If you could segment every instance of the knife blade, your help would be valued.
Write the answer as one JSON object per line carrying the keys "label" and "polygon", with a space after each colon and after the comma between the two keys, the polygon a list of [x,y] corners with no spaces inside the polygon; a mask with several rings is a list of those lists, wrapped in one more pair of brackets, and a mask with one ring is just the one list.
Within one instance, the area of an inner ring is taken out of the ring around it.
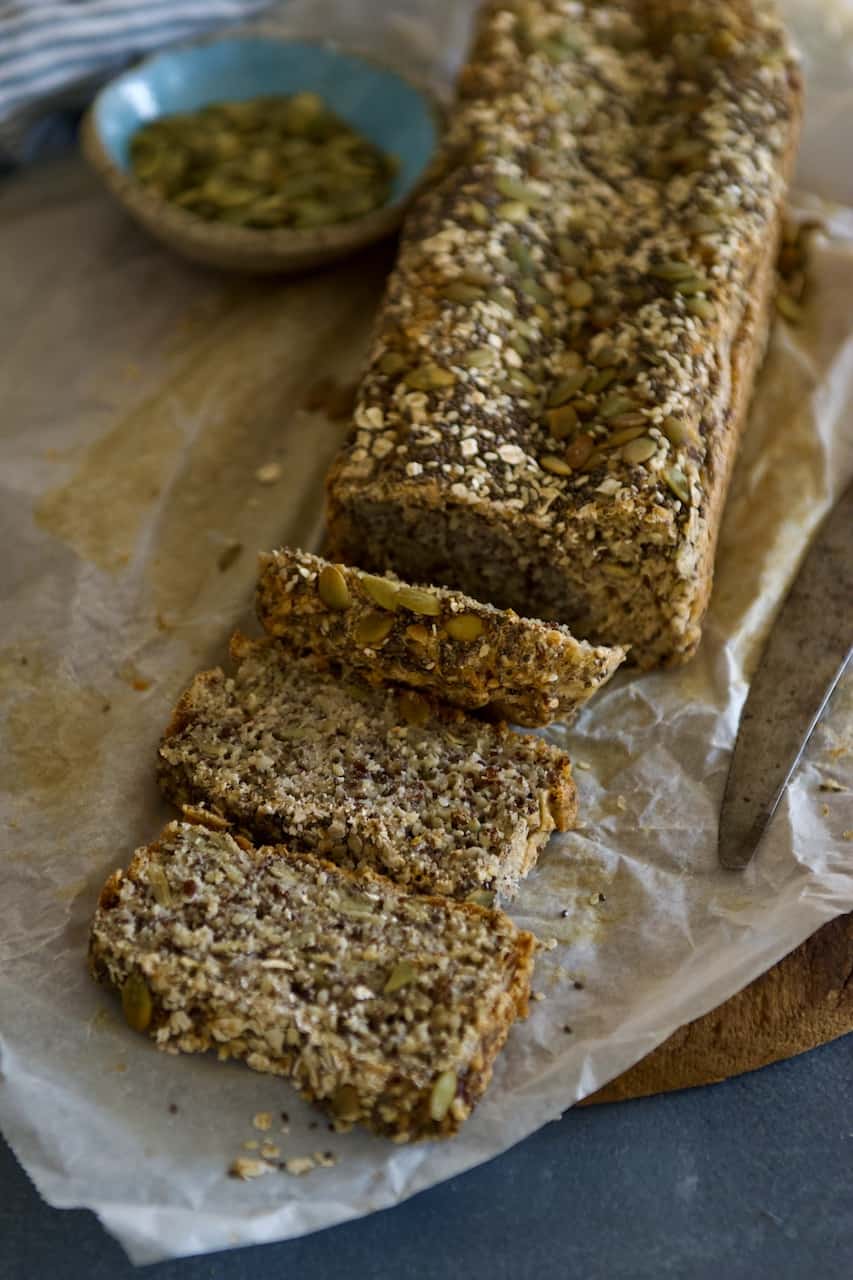
{"label": "knife blade", "polygon": [[772,818],[807,743],[853,652],[853,487],[851,483],[821,525],[778,614],[763,651],[742,712],[721,809],[718,836],[718,857],[722,867],[739,871],[748,865]]}

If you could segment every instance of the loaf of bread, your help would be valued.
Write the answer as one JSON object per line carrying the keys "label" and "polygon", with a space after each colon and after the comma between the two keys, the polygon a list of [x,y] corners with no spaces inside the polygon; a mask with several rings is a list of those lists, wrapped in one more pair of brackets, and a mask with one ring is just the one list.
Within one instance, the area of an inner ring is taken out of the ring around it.
{"label": "loaf of bread", "polygon": [[493,1061],[516,1018],[526,1014],[535,945],[531,935],[517,929],[502,912],[436,898],[409,896],[386,880],[366,872],[356,875],[310,856],[294,856],[282,847],[257,849],[227,833],[174,822],[152,846],[136,851],[127,872],[116,871],[103,888],[91,931],[90,962],[95,977],[119,989],[128,1023],[169,1052],[217,1051],[220,1059],[237,1058],[255,1069],[288,1077],[307,1099],[324,1105],[340,1129],[359,1121],[397,1141],[453,1135],[489,1084]]}
{"label": "loaf of bread", "polygon": [[284,842],[296,852],[317,853],[343,866],[377,870],[413,891],[490,901],[496,893],[511,897],[554,829],[565,830],[575,821],[576,801],[568,757],[554,746],[442,705],[411,690],[359,685],[320,669],[309,659],[296,659],[274,641],[252,642],[236,636],[231,649],[237,667],[231,677],[216,669],[199,675],[179,703],[159,751],[159,777],[165,793],[178,804],[199,807],[249,834],[255,842]]}
{"label": "loaf of bread", "polygon": [[571,717],[612,674],[623,659],[624,649],[593,646],[575,639],[567,628],[524,618],[447,589],[410,586],[391,576],[370,575],[298,550],[287,548],[262,556],[257,595],[257,613],[264,628],[297,654],[309,654],[345,665],[371,684],[395,682],[424,690],[452,704],[468,708],[488,708],[493,715],[528,727]]}
{"label": "loaf of bread", "polygon": [[594,644],[631,645],[631,657],[646,666],[683,660],[695,650],[710,591],[715,544],[732,463],[766,338],[780,219],[797,140],[802,82],[782,25],[764,0],[529,0],[486,4],[452,117],[437,179],[409,216],[357,401],[352,435],[329,475],[330,555],[375,573],[391,569],[409,581],[442,583],[524,615],[563,622]]}

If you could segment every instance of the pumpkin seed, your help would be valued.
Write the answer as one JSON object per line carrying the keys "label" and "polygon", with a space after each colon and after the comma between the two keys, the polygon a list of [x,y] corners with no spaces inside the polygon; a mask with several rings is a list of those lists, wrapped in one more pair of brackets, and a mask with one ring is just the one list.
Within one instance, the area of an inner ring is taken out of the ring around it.
{"label": "pumpkin seed", "polygon": [[318,578],[317,590],[321,600],[329,608],[340,611],[348,609],[351,603],[351,597],[344,576],[338,567],[332,565],[328,565],[323,568]]}
{"label": "pumpkin seed", "polygon": [[585,386],[586,393],[590,395],[595,395],[606,389],[618,376],[616,369],[611,368],[602,370],[598,373],[592,376]]}
{"label": "pumpkin seed", "polygon": [[408,362],[406,358],[402,353],[391,351],[386,353],[379,359],[378,366],[381,372],[388,374],[394,374],[400,372],[407,367]]}
{"label": "pumpkin seed", "polygon": [[579,469],[586,473],[589,473],[606,460],[607,455],[604,449],[599,448],[593,450],[588,456],[583,464]]}
{"label": "pumpkin seed", "polygon": [[690,499],[690,491],[688,482],[683,472],[679,467],[674,466],[664,470],[664,477],[671,491],[684,503],[689,503]]}
{"label": "pumpkin seed", "polygon": [[443,298],[458,303],[469,304],[484,298],[485,294],[483,288],[460,280],[456,280],[444,285],[440,292]]}
{"label": "pumpkin seed", "polygon": [[556,439],[561,440],[572,434],[578,426],[578,414],[571,404],[565,404],[560,407],[547,411],[545,415],[551,435]]}
{"label": "pumpkin seed", "polygon": [[675,281],[673,285],[674,291],[678,294],[685,296],[691,296],[698,293],[703,293],[708,291],[713,288],[713,281],[701,275],[694,275],[685,279]]}
{"label": "pumpkin seed", "polygon": [[619,447],[645,434],[645,426],[633,426],[613,433],[607,437],[604,443],[604,447],[608,449]]}
{"label": "pumpkin seed", "polygon": [[477,615],[470,613],[462,613],[448,618],[444,624],[444,628],[450,637],[461,642],[471,642],[479,638],[485,629],[482,621]]}
{"label": "pumpkin seed", "polygon": [[469,214],[473,221],[479,225],[484,226],[488,225],[490,219],[488,207],[479,201],[471,201],[469,205]]}
{"label": "pumpkin seed", "polygon": [[670,260],[650,265],[649,273],[657,278],[669,281],[675,281],[692,277],[695,273],[695,267],[687,262]]}
{"label": "pumpkin seed", "polygon": [[398,605],[420,615],[437,616],[441,613],[440,602],[435,595],[424,589],[413,587],[401,587],[398,592],[397,597]]}
{"label": "pumpkin seed", "polygon": [[582,247],[574,241],[566,237],[559,237],[556,243],[557,252],[562,262],[571,267],[579,267],[585,259],[586,253]]}
{"label": "pumpkin seed", "polygon": [[614,366],[618,361],[619,352],[611,346],[603,345],[591,358],[591,362],[598,368],[602,369]]}
{"label": "pumpkin seed", "polygon": [[609,419],[610,426],[611,430],[615,428],[617,429],[643,427],[647,424],[647,419],[643,413],[636,411],[628,411],[617,415]]}
{"label": "pumpkin seed", "polygon": [[492,348],[485,346],[473,349],[461,355],[458,360],[458,364],[462,366],[478,369],[482,369],[490,367],[495,361],[497,352]]}
{"label": "pumpkin seed", "polygon": [[565,376],[555,383],[547,398],[548,407],[556,407],[564,404],[580,391],[586,382],[589,375],[586,370],[579,370]]}
{"label": "pumpkin seed", "polygon": [[595,442],[593,437],[587,434],[581,434],[576,437],[566,449],[565,459],[571,468],[579,468],[587,462],[595,447]]}
{"label": "pumpkin seed", "polygon": [[513,370],[507,379],[509,389],[519,389],[532,396],[539,394],[539,387],[535,381],[520,370]]}
{"label": "pumpkin seed", "polygon": [[566,299],[570,306],[577,308],[582,308],[587,307],[594,297],[594,291],[588,282],[579,279],[570,283],[566,291]]}
{"label": "pumpkin seed", "polygon": [[392,994],[413,982],[417,976],[417,970],[408,960],[402,960],[395,964],[388,977],[383,988],[383,994]]}
{"label": "pumpkin seed", "polygon": [[486,269],[473,266],[468,266],[460,274],[459,279],[471,285],[488,286],[494,284],[494,278],[493,273]]}
{"label": "pumpkin seed", "polygon": [[548,303],[551,298],[550,292],[536,281],[526,277],[520,281],[520,290],[527,296],[541,303]]}
{"label": "pumpkin seed", "polygon": [[543,198],[541,194],[526,184],[508,176],[501,174],[495,179],[495,187],[497,191],[511,201],[518,201],[527,206],[535,206],[542,203]]}
{"label": "pumpkin seed", "polygon": [[536,270],[536,264],[527,246],[520,240],[516,240],[508,249],[508,256],[511,262],[515,264],[523,274],[532,275]]}
{"label": "pumpkin seed", "polygon": [[548,454],[541,457],[539,461],[542,468],[546,471],[556,475],[565,476],[571,475],[573,469],[565,457],[561,457],[557,455]]}
{"label": "pumpkin seed", "polygon": [[121,989],[122,1008],[126,1022],[134,1031],[143,1032],[150,1026],[153,1010],[151,994],[147,984],[141,973],[134,971],[128,975]]}
{"label": "pumpkin seed", "polygon": [[333,114],[317,94],[304,93],[286,97],[260,97],[250,101],[212,104],[197,111],[155,120],[139,129],[131,140],[131,167],[138,180],[156,194],[204,220],[260,229],[320,226],[359,217],[386,202],[397,163]]}
{"label": "pumpkin seed", "polygon": [[412,370],[404,379],[405,384],[413,389],[420,390],[431,390],[438,389],[453,385],[456,380],[451,371],[434,364],[424,364]]}
{"label": "pumpkin seed", "polygon": [[640,464],[650,459],[657,451],[657,443],[648,436],[641,436],[624,446],[622,450],[622,458],[630,464]]}
{"label": "pumpkin seed", "polygon": [[524,221],[528,214],[528,208],[526,204],[516,200],[511,200],[500,203],[497,207],[495,211],[498,218],[505,220],[514,224]]}
{"label": "pumpkin seed", "polygon": [[159,906],[166,908],[171,906],[173,901],[170,886],[162,866],[153,862],[149,867],[148,876],[148,881],[155,900]]}
{"label": "pumpkin seed", "polygon": [[448,1112],[455,1097],[457,1088],[457,1077],[455,1071],[447,1070],[439,1074],[433,1085],[430,1096],[429,1109],[432,1120],[438,1123],[444,1119]]}
{"label": "pumpkin seed", "polygon": [[632,397],[619,392],[608,395],[599,407],[599,416],[605,420],[613,419],[622,415],[633,408],[635,402]]}
{"label": "pumpkin seed", "polygon": [[692,216],[685,225],[688,232],[694,235],[710,234],[718,230],[720,225],[719,220],[711,215],[699,213]]}
{"label": "pumpkin seed", "polygon": [[691,438],[693,434],[689,427],[681,420],[672,416],[666,416],[661,423],[661,429],[671,444],[677,447],[684,444]]}
{"label": "pumpkin seed", "polygon": [[338,1087],[333,1096],[331,1102],[332,1110],[337,1118],[347,1122],[356,1120],[360,1114],[361,1108],[360,1098],[356,1089],[351,1085],[345,1084]]}
{"label": "pumpkin seed", "polygon": [[356,622],[353,633],[353,639],[358,646],[372,646],[381,644],[386,640],[394,625],[394,618],[386,613],[372,613],[365,615]]}
{"label": "pumpkin seed", "polygon": [[373,602],[382,608],[391,611],[395,611],[398,588],[395,583],[386,578],[362,573],[360,577],[360,584]]}
{"label": "pumpkin seed", "polygon": [[716,309],[714,303],[707,298],[697,297],[688,297],[684,307],[690,314],[702,319],[711,320],[715,318],[716,314]]}

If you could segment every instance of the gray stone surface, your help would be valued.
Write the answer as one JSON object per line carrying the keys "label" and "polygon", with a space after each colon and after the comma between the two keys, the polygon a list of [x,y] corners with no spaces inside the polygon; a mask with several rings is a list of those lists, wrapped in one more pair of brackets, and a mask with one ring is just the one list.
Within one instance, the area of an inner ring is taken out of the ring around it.
{"label": "gray stone surface", "polygon": [[136,1272],[89,1212],[49,1210],[39,1199],[6,1146],[0,1143],[0,1280],[121,1280],[138,1274],[146,1280],[265,1280],[277,1276],[304,1280],[568,1280],[765,1280],[849,1280],[853,1275],[853,1039],[851,1035],[801,1057],[713,1087],[600,1108],[576,1109],[491,1163],[422,1194],[392,1210],[295,1241],[153,1266]]}

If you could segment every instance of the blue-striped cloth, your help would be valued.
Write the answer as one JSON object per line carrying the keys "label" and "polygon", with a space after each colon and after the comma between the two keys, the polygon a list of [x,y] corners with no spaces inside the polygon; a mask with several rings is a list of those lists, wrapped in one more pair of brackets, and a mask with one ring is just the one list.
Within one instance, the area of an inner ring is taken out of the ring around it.
{"label": "blue-striped cloth", "polygon": [[247,20],[270,7],[270,0],[18,0],[17,4],[0,0],[0,160],[10,163],[25,161],[35,151],[57,113],[78,109],[102,81],[139,56],[167,44],[199,36],[217,28]]}

